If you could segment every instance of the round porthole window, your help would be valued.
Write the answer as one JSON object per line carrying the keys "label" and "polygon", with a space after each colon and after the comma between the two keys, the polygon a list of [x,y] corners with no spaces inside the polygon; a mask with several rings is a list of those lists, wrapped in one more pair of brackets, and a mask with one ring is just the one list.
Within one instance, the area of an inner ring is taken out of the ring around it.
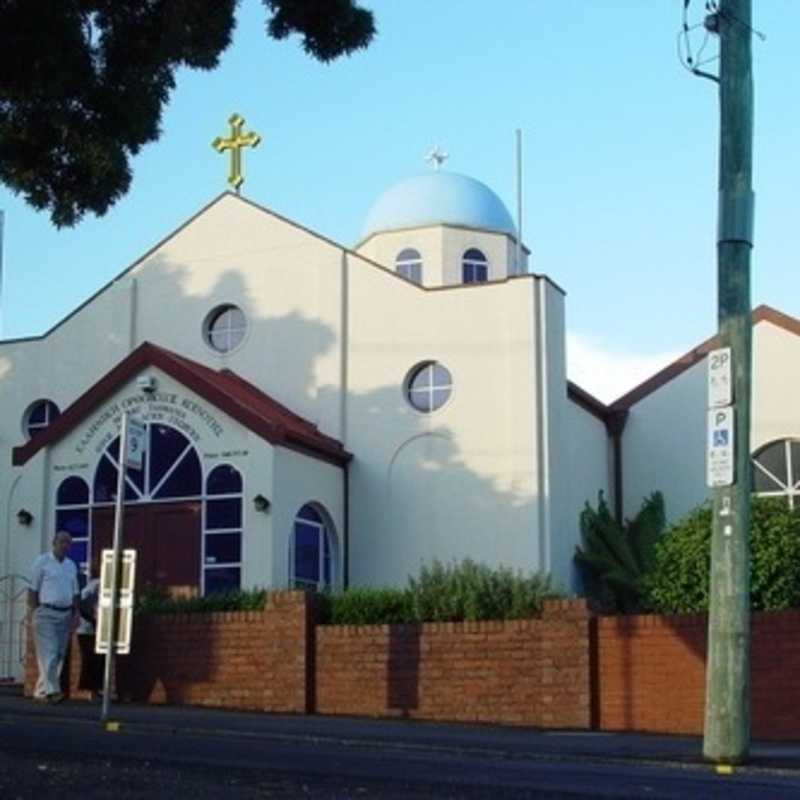
{"label": "round porthole window", "polygon": [[448,369],[438,362],[430,361],[416,366],[410,371],[406,384],[406,397],[411,406],[420,412],[429,413],[442,407],[448,400],[452,392],[452,376]]}
{"label": "round porthole window", "polygon": [[234,305],[228,304],[215,308],[207,317],[203,327],[206,343],[214,350],[220,353],[226,353],[230,352],[240,345],[244,338],[247,328],[247,320],[241,309]]}
{"label": "round porthole window", "polygon": [[45,429],[60,415],[60,411],[58,407],[52,400],[42,399],[36,401],[30,405],[23,416],[23,430],[26,436],[30,439],[39,432]]}

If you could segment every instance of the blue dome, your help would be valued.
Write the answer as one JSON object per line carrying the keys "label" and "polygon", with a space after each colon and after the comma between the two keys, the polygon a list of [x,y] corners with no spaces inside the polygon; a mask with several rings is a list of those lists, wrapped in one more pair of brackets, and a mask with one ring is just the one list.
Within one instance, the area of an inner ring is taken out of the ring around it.
{"label": "blue dome", "polygon": [[467,176],[445,172],[431,172],[404,180],[390,188],[380,196],[368,213],[362,234],[362,240],[377,232],[437,224],[450,224],[496,231],[516,236],[516,229],[508,210],[496,194],[484,184]]}

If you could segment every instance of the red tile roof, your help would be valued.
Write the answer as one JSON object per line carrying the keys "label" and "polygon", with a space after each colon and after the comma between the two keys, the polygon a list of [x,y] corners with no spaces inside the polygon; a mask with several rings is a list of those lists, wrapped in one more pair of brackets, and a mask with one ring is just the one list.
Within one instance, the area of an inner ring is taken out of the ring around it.
{"label": "red tile roof", "polygon": [[12,450],[12,463],[18,466],[24,464],[43,447],[57,442],[103,403],[110,399],[120,386],[147,367],[157,367],[259,436],[274,445],[285,447],[342,467],[353,457],[338,441],[320,432],[316,425],[294,413],[249,382],[229,370],[216,371],[164,348],[145,341],[75,401],[46,429],[25,444]]}

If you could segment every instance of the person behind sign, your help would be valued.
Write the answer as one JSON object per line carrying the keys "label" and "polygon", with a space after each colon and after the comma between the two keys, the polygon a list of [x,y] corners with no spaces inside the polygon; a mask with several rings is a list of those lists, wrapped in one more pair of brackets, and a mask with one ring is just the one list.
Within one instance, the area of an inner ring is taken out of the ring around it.
{"label": "person behind sign", "polygon": [[95,653],[95,632],[100,583],[97,559],[93,559],[92,566],[92,574],[96,576],[89,579],[81,591],[79,604],[80,620],[76,632],[81,655],[81,667],[78,686],[80,690],[88,691],[93,699],[101,692],[103,684],[103,657]]}
{"label": "person behind sign", "polygon": [[77,623],[79,594],[76,562],[66,557],[71,545],[71,535],[64,531],[58,531],[53,538],[51,550],[39,556],[33,564],[28,600],[29,613],[32,624],[38,669],[38,676],[33,699],[57,703],[64,699],[60,689],[60,675],[70,633]]}

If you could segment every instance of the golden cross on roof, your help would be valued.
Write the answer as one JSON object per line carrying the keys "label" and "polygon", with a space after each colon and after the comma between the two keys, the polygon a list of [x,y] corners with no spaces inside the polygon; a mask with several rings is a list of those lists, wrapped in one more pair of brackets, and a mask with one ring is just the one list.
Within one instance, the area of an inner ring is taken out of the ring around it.
{"label": "golden cross on roof", "polygon": [[216,137],[211,144],[220,154],[226,150],[231,150],[230,169],[228,181],[238,194],[243,181],[241,151],[245,147],[256,147],[262,139],[256,132],[242,134],[242,128],[245,122],[244,118],[235,112],[229,119],[231,133],[229,138]]}

